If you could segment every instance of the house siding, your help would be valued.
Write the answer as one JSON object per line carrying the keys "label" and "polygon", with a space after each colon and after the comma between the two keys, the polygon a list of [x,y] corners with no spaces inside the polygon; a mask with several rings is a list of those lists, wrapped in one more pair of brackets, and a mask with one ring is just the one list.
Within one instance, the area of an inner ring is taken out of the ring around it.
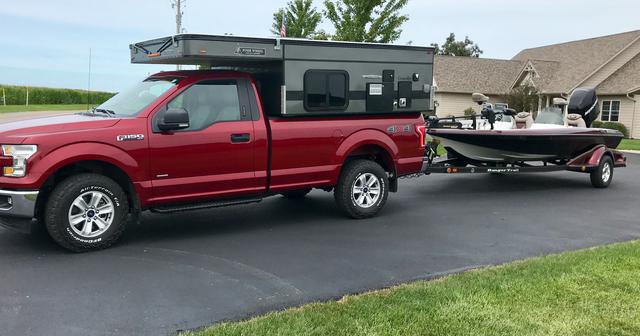
{"label": "house siding", "polygon": [[640,95],[635,95],[634,98],[635,98],[635,102],[633,102],[635,108],[635,112],[632,119],[633,130],[632,131],[631,137],[636,139],[640,139]]}
{"label": "house siding", "polygon": [[[615,101],[620,101],[620,113],[618,122],[622,123],[630,130],[631,136],[635,137],[639,137],[640,128],[634,125],[634,113],[639,112],[637,107],[634,101],[625,96],[617,95],[601,95],[597,98],[599,99],[600,108],[602,111],[602,102],[610,100]],[[599,120],[601,119],[602,115],[601,113]],[[636,115],[636,119],[638,118]]]}
{"label": "house siding", "polygon": [[[438,107],[436,111],[437,116],[443,118],[441,117],[456,116],[454,117],[464,116],[464,111],[469,108],[473,108],[477,115],[481,110],[481,106],[473,102],[471,98],[471,93],[455,93],[437,92],[435,97],[438,103]],[[499,96],[494,96],[488,95],[491,103],[498,103],[502,102]]]}

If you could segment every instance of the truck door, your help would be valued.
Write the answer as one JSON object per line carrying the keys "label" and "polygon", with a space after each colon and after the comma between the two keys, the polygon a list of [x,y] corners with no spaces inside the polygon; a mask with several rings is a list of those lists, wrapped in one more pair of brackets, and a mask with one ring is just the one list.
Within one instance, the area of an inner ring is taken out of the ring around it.
{"label": "truck door", "polygon": [[[167,202],[201,200],[207,198],[245,196],[255,191],[254,144],[254,134],[248,98],[248,81],[242,78],[232,80],[208,80],[195,83],[172,99],[155,114],[151,121],[153,130],[150,134],[150,170],[154,194],[153,202]],[[157,123],[168,108],[184,108],[189,114],[189,127],[183,130],[171,132],[161,132],[157,127]]]}

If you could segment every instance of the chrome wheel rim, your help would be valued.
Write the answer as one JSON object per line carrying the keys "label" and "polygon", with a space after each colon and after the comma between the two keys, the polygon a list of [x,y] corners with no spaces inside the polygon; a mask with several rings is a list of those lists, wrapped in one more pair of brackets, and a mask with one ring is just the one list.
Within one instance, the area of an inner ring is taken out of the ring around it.
{"label": "chrome wheel rim", "polygon": [[99,191],[92,191],[81,194],[74,200],[69,209],[68,218],[71,229],[78,235],[84,238],[94,238],[102,234],[107,231],[113,222],[115,210],[114,205],[110,198],[105,194]]}
{"label": "chrome wheel rim", "polygon": [[605,163],[602,170],[602,181],[606,183],[607,182],[608,182],[611,176],[611,167],[609,163]]}
{"label": "chrome wheel rim", "polygon": [[373,174],[369,173],[365,173],[358,176],[355,180],[352,186],[352,201],[358,206],[364,208],[369,208],[375,205],[381,197],[382,188],[381,183],[379,178]]}

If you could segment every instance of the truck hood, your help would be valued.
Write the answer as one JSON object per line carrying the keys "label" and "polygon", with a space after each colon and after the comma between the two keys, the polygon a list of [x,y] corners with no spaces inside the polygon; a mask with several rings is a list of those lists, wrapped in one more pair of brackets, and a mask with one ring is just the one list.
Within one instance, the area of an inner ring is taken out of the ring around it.
{"label": "truck hood", "polygon": [[118,123],[121,119],[97,115],[96,116],[79,114],[70,114],[23,120],[0,124],[0,138],[3,142],[20,143],[25,139],[32,136],[50,134],[62,133],[74,131],[84,131],[111,127]]}

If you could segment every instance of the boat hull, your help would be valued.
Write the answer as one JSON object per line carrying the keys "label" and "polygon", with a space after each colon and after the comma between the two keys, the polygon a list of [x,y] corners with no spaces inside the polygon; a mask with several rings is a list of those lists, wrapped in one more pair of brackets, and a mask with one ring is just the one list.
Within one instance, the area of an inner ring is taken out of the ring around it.
{"label": "boat hull", "polygon": [[575,128],[558,128],[554,129],[530,129],[496,130],[487,131],[481,130],[435,129],[428,130],[428,134],[442,143],[444,147],[455,152],[459,155],[475,161],[492,162],[545,161],[574,158],[598,145],[603,145],[613,149],[617,147],[623,138],[623,134],[615,130],[601,129]]}

